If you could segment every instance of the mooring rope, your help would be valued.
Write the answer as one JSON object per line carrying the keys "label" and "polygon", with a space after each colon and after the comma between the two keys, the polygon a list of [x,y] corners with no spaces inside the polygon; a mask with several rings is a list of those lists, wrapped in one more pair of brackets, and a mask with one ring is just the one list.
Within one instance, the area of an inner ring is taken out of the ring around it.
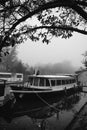
{"label": "mooring rope", "polygon": [[53,108],[57,111],[59,111],[59,109],[58,109],[54,106],[50,104],[37,93],[36,93],[34,89],[33,90],[33,91],[41,101],[47,105],[51,108]]}

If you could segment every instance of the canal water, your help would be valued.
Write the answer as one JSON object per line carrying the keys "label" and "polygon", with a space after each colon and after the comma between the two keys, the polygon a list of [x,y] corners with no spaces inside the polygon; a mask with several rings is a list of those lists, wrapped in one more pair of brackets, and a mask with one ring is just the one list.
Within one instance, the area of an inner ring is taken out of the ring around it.
{"label": "canal water", "polygon": [[42,99],[41,101],[33,101],[33,103],[30,99],[29,104],[14,103],[11,109],[7,111],[8,110],[0,110],[0,130],[65,130],[65,128],[69,125],[81,108],[87,101],[87,94],[85,93],[79,92],[81,93],[76,93],[67,97],[65,96],[60,99],[60,100],[56,98],[51,100],[51,97],[50,100],[46,101]]}

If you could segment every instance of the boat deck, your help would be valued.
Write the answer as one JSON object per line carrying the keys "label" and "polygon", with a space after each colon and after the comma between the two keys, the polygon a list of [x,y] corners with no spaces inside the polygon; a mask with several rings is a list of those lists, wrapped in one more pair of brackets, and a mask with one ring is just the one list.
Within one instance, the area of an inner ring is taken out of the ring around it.
{"label": "boat deck", "polygon": [[[34,90],[32,87],[32,90],[29,90],[29,88],[24,90],[10,90],[10,93],[13,93],[11,92],[16,93],[46,93],[55,92],[67,90],[75,87],[73,86],[75,85],[71,85],[67,84],[69,85],[56,86],[48,89],[47,87],[47,90],[45,86],[45,90],[41,89],[43,90]],[[40,86],[39,88],[41,88]],[[34,86],[34,88],[35,88],[35,87]]]}

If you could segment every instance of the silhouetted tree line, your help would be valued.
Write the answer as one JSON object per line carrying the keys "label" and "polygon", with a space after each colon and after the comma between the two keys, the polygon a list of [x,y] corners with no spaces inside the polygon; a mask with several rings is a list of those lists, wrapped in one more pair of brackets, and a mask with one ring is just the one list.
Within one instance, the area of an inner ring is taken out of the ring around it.
{"label": "silhouetted tree line", "polygon": [[34,72],[34,68],[33,67],[29,67],[29,65],[28,64],[24,64],[21,60],[18,59],[17,54],[16,46],[10,49],[11,48],[3,48],[6,49],[5,52],[6,50],[11,52],[7,55],[5,57],[4,53],[1,60],[3,61],[0,63],[0,71],[3,72],[8,72],[19,73],[23,73],[25,75],[33,74]]}

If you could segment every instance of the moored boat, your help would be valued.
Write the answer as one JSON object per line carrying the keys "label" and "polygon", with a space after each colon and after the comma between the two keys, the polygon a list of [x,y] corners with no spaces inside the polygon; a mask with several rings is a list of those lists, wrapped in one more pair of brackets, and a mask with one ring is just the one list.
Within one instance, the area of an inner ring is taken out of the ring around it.
{"label": "moored boat", "polygon": [[30,98],[30,100],[34,99],[33,100],[37,98],[42,99],[44,99],[49,98],[53,96],[53,97],[55,96],[60,97],[62,95],[68,94],[73,92],[76,91],[77,87],[76,78],[74,76],[66,75],[30,75],[28,79],[28,82],[25,83],[23,89],[17,90],[10,90],[10,93],[14,93],[15,96],[17,100],[24,102],[28,102]]}
{"label": "moored boat", "polygon": [[11,87],[6,84],[6,80],[2,79],[0,79],[0,111],[4,108],[5,108],[4,111],[4,112],[8,110],[12,104],[13,102],[13,96],[9,93],[11,92],[9,92],[11,88],[9,88]]}

